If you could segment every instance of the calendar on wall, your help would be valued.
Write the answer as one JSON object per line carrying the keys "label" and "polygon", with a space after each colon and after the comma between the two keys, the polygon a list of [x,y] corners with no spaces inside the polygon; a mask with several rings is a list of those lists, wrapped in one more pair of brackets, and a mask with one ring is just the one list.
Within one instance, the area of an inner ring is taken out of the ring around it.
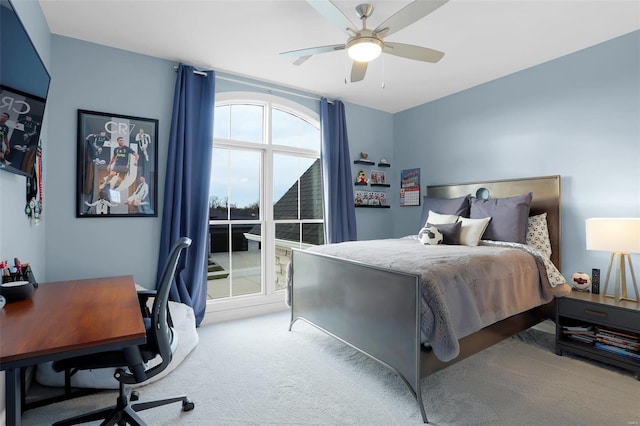
{"label": "calendar on wall", "polygon": [[401,182],[400,197],[400,206],[420,206],[420,168],[410,169],[402,170],[400,182]]}

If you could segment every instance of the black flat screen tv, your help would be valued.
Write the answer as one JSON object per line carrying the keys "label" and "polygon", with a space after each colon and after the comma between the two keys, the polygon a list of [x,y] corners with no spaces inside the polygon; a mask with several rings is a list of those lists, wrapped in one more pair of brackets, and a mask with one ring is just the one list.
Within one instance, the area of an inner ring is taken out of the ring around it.
{"label": "black flat screen tv", "polygon": [[0,170],[32,177],[36,153],[40,143],[40,136],[50,81],[50,76],[10,0],[0,0],[0,72]]}

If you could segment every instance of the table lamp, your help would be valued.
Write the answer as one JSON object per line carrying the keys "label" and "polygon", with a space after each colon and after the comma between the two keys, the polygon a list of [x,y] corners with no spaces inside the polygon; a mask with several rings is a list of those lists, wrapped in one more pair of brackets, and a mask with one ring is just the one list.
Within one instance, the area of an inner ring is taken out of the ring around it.
{"label": "table lamp", "polygon": [[[639,293],[630,253],[640,253],[640,218],[591,218],[586,220],[586,250],[598,250],[611,252],[603,294],[607,296],[614,297],[617,302],[622,299],[638,301]],[[624,262],[628,263],[635,292],[635,298],[628,297],[626,282],[626,266]],[[610,296],[607,292],[611,270],[615,261],[616,273],[614,295]]]}

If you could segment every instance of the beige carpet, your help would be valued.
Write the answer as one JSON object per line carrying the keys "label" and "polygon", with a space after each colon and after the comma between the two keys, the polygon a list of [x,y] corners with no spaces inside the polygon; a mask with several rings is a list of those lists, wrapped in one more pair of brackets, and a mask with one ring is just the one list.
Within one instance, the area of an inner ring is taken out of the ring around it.
{"label": "beige carpet", "polygon": [[[389,370],[307,324],[299,322],[288,332],[289,314],[284,312],[249,319],[205,326],[198,330],[200,343],[181,365],[161,381],[139,388],[142,399],[162,397],[184,392],[197,404],[195,410],[182,414],[179,404],[142,412],[141,416],[152,425],[414,425],[421,424],[419,409],[405,384]],[[503,342],[422,381],[422,392],[430,422],[439,425],[636,425],[640,420],[640,384],[630,372],[610,368],[579,358],[554,355],[552,334],[531,330]],[[63,418],[111,404],[116,398],[112,391],[27,411],[23,417],[23,425],[44,425]]]}

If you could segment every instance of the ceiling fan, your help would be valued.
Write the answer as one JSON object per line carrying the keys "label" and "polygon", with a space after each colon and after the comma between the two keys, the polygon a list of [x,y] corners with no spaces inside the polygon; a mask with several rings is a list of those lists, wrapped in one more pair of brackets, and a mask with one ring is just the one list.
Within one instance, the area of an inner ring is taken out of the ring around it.
{"label": "ceiling fan", "polygon": [[285,57],[296,57],[294,65],[300,65],[315,54],[332,52],[346,49],[349,56],[354,60],[351,71],[350,82],[363,81],[369,61],[375,60],[381,53],[387,53],[397,56],[420,61],[436,63],[444,56],[444,52],[420,46],[384,41],[385,37],[406,27],[424,17],[450,0],[415,0],[394,14],[372,30],[366,27],[367,20],[373,12],[374,8],[371,4],[361,4],[356,7],[356,11],[362,22],[362,29],[358,30],[339,8],[329,0],[306,0],[312,7],[333,24],[350,36],[346,43],[295,50],[281,53]]}

